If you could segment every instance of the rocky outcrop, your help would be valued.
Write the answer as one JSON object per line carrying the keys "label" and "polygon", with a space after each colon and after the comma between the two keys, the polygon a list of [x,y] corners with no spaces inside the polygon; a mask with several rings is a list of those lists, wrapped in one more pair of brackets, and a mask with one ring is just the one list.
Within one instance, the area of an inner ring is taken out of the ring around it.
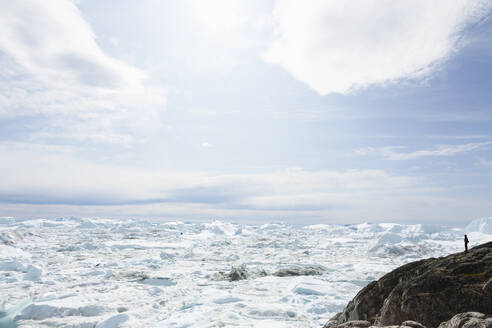
{"label": "rocky outcrop", "polygon": [[[482,313],[474,312],[467,312],[465,313],[461,313],[456,315],[449,320],[441,323],[437,328],[492,328],[492,316],[488,316]],[[355,320],[340,324],[335,326],[338,328],[427,328],[420,323],[413,321],[405,321],[398,325],[386,326],[372,326],[370,322],[366,320]]]}
{"label": "rocky outcrop", "polygon": [[[345,323],[337,325],[333,327],[340,328],[427,328],[421,324],[417,322],[408,320],[398,325],[386,326],[379,327],[371,325],[370,321],[364,320],[356,320],[352,321],[349,321]],[[333,326],[326,325],[324,326],[327,327],[331,327]],[[452,328],[450,327],[445,327],[448,328]]]}
{"label": "rocky outcrop", "polygon": [[[235,281],[267,276],[268,274],[266,271],[262,270],[254,272],[247,270],[246,265],[242,265],[237,267],[232,267],[230,272],[219,271],[210,278],[213,280],[222,280]],[[273,276],[280,277],[307,276],[322,275],[326,270],[323,266],[310,265],[304,266],[296,265],[283,268],[270,274]]]}
{"label": "rocky outcrop", "polygon": [[488,318],[484,313],[470,312],[465,313],[461,313],[456,315],[449,320],[440,324],[438,328],[492,328],[492,316],[489,315]]}
{"label": "rocky outcrop", "polygon": [[409,320],[414,320],[428,327],[437,327],[443,322],[450,319],[457,313],[474,311],[483,313],[488,315],[492,314],[492,241],[472,249],[467,253],[457,253],[445,257],[426,259],[404,265],[387,274],[377,281],[371,283],[361,290],[342,312],[338,314],[329,321],[325,327],[337,326],[355,320],[363,320],[377,326],[400,325]]}
{"label": "rocky outcrop", "polygon": [[248,278],[248,273],[245,267],[243,266],[239,267],[233,267],[230,272],[229,275],[229,277],[230,281],[234,281],[243,280]]}
{"label": "rocky outcrop", "polygon": [[248,279],[250,275],[250,274],[244,265],[236,267],[232,266],[230,272],[225,272],[221,271],[215,274],[212,278],[214,280],[221,280],[236,281]]}
{"label": "rocky outcrop", "polygon": [[321,275],[326,271],[323,267],[319,266],[307,265],[309,266],[294,266],[286,268],[281,269],[271,274],[274,276],[280,277],[299,276],[306,276]]}

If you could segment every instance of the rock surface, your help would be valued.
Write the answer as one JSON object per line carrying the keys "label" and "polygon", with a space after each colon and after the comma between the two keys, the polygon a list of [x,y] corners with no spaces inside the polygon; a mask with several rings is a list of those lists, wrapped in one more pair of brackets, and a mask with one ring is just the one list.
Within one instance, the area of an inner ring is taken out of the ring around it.
{"label": "rock surface", "polygon": [[321,275],[326,271],[323,267],[319,266],[307,266],[303,267],[299,266],[294,266],[287,268],[281,269],[277,271],[272,274],[274,276],[282,277],[297,276],[306,276]]}
{"label": "rock surface", "polygon": [[230,274],[229,272],[229,277],[230,281],[234,281],[243,280],[248,278],[248,273],[245,267],[243,266],[239,267],[232,267]]}
{"label": "rock surface", "polygon": [[[365,320],[352,320],[354,321],[349,321],[342,324],[336,325],[336,324],[333,326],[329,324],[327,324],[323,327],[349,328],[426,328],[426,327],[419,323],[414,321],[406,321],[398,325],[384,326],[373,326],[369,321]],[[460,327],[444,327],[447,328],[462,328]],[[483,328],[481,327],[475,327],[478,328]]]}
{"label": "rock surface", "polygon": [[492,316],[487,316],[481,313],[473,312],[468,312],[466,313],[461,313],[456,315],[449,320],[440,324],[439,327],[440,328],[492,328]]}
{"label": "rock surface", "polygon": [[[236,281],[243,280],[251,278],[267,276],[267,272],[263,270],[256,272],[251,272],[247,270],[246,266],[243,265],[235,267],[234,265],[228,273],[221,271],[214,275],[211,279],[218,280],[223,280]],[[310,276],[321,275],[327,270],[321,266],[308,265],[306,266],[292,266],[280,269],[270,274],[273,276],[280,277],[306,276]]]}
{"label": "rock surface", "polygon": [[242,266],[234,267],[234,265],[228,273],[221,271],[216,274],[212,277],[212,279],[217,280],[221,280],[236,281],[248,279],[250,275],[248,271],[245,266]]}
{"label": "rock surface", "polygon": [[[477,312],[467,312],[465,313],[461,313],[456,315],[449,320],[441,323],[437,328],[492,328],[492,316]],[[351,328],[427,328],[420,323],[413,321],[405,321],[399,325],[383,326],[372,326],[370,322],[366,320],[354,320],[333,326],[328,324],[324,327]]]}
{"label": "rock surface", "polygon": [[[457,253],[444,257],[421,260],[404,265],[387,274],[377,281],[371,283],[361,290],[342,312],[333,317],[324,327],[336,326],[356,320],[363,320],[378,326],[398,325],[409,320],[414,320],[428,327],[436,327],[453,317],[457,313],[461,313],[473,311],[482,312],[488,315],[492,314],[492,290],[491,286],[492,272],[492,241],[473,248],[466,253]],[[469,316],[467,320],[471,322],[476,319]],[[469,323],[474,327],[488,327]],[[452,326],[444,326],[440,328],[449,328]],[[357,327],[367,327],[365,324]]]}

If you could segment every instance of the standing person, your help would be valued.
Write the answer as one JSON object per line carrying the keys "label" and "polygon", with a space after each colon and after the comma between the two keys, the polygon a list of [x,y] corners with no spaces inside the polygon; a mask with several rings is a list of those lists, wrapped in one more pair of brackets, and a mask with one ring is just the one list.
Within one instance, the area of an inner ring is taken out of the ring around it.
{"label": "standing person", "polygon": [[468,251],[468,245],[469,241],[466,234],[464,236],[465,249],[465,253],[469,252]]}

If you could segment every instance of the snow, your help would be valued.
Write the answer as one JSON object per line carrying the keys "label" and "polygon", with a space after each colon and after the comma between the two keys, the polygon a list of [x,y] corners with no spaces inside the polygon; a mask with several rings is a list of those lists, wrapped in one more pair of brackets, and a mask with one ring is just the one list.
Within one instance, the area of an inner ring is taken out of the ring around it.
{"label": "snow", "polygon": [[[6,301],[6,309],[0,310],[0,327],[97,327],[101,328],[134,327],[320,327],[348,303],[362,287],[398,266],[421,258],[441,256],[463,250],[463,234],[467,232],[471,247],[492,239],[491,218],[473,221],[464,229],[432,225],[409,225],[390,223],[369,223],[350,225],[321,224],[299,227],[278,223],[251,225],[217,221],[207,223],[165,222],[132,219],[120,220],[85,218],[67,218],[24,220],[1,218],[0,224],[0,301]],[[228,273],[234,268],[241,268],[245,273],[242,280],[230,281]]]}
{"label": "snow", "polygon": [[18,248],[6,245],[0,245],[0,258],[3,259],[14,259],[18,258],[23,259],[30,258],[31,256],[29,253]]}

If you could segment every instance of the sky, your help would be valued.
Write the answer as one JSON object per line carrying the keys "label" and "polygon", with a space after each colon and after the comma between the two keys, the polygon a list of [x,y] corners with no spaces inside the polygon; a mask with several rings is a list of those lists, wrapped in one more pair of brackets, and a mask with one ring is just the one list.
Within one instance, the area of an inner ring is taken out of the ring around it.
{"label": "sky", "polygon": [[31,218],[71,216],[84,217],[133,217],[197,221],[222,220],[251,223],[280,221],[294,224],[380,222],[465,224],[475,218],[492,216],[492,1],[436,0],[308,0],[185,0],[181,1],[79,0],[0,0],[0,216]]}

